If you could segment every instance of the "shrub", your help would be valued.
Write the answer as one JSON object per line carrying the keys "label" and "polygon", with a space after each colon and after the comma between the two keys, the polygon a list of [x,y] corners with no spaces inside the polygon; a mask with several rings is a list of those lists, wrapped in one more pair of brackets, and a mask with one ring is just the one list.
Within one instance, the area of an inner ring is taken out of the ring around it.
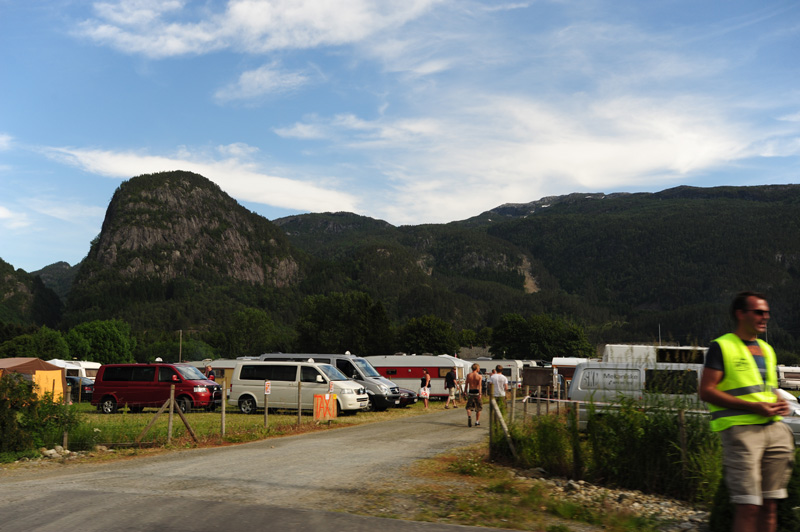
{"label": "shrub", "polygon": [[0,453],[7,453],[14,454],[32,448],[34,444],[29,433],[20,426],[20,416],[35,408],[36,398],[33,392],[33,384],[25,379],[21,374],[9,373],[0,377],[0,435]]}

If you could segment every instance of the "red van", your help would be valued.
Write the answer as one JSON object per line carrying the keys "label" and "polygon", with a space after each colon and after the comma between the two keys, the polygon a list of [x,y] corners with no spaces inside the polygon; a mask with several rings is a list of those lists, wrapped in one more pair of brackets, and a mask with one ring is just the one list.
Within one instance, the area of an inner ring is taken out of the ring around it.
{"label": "red van", "polygon": [[171,385],[175,385],[175,401],[182,412],[187,412],[193,408],[202,408],[213,411],[222,401],[222,393],[221,386],[209,380],[196,368],[187,364],[155,363],[145,364],[111,364],[101,366],[96,377],[92,402],[102,413],[115,413],[119,407],[127,405],[130,412],[141,412],[145,407],[160,408],[169,397]]}

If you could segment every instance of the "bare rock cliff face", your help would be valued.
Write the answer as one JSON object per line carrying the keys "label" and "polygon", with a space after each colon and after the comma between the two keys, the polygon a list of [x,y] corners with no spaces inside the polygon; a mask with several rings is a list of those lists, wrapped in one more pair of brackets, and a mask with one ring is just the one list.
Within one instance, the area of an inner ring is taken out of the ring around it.
{"label": "bare rock cliff face", "polygon": [[112,268],[125,278],[149,277],[166,281],[183,276],[195,276],[199,271],[258,285],[286,286],[298,281],[299,267],[292,255],[288,242],[279,230],[266,219],[247,210],[205,178],[186,172],[170,172],[133,178],[118,189],[109,206],[100,236],[93,244],[89,256],[93,263],[93,270]]}

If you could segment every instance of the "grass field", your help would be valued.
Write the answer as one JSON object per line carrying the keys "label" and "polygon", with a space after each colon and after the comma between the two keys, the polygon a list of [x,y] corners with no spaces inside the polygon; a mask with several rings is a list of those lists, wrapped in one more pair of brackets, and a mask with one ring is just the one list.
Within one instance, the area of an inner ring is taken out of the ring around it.
{"label": "grass field", "polygon": [[[169,436],[169,418],[168,411],[161,414],[145,434],[146,429],[156,416],[157,409],[147,409],[140,413],[130,413],[123,410],[114,414],[101,414],[87,402],[71,406],[79,412],[80,424],[68,434],[68,448],[73,451],[88,450],[99,444],[108,447],[147,447],[171,445],[185,447],[215,445],[253,441],[268,437],[294,434],[406,417],[426,413],[421,402],[406,408],[391,409],[381,412],[362,412],[352,415],[342,416],[328,422],[316,423],[310,413],[303,413],[299,426],[296,411],[270,412],[266,428],[263,411],[253,415],[244,415],[233,407],[227,407],[225,418],[225,437],[222,436],[222,416],[219,410],[215,412],[195,411],[184,415],[199,441],[195,442],[178,414],[173,414],[173,428],[171,440]],[[53,433],[47,446],[51,447],[62,443],[63,435]],[[437,403],[433,403],[431,408],[436,408]]]}

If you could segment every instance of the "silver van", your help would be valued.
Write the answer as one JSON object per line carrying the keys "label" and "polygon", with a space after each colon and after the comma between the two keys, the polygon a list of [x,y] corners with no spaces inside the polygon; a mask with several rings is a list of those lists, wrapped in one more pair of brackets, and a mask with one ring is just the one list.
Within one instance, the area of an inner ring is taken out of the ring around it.
{"label": "silver van", "polygon": [[698,391],[703,366],[698,364],[654,363],[621,363],[585,362],[577,365],[568,391],[568,400],[578,401],[579,429],[585,429],[590,408],[600,410],[607,406],[611,408],[625,398],[643,402],[653,405],[678,406],[697,412],[707,412],[705,404],[699,400]]}
{"label": "silver van", "polygon": [[267,403],[270,408],[280,408],[297,409],[298,399],[298,384],[301,383],[301,410],[313,410],[314,395],[327,394],[331,388],[337,399],[337,411],[342,414],[368,409],[369,398],[363,386],[349,379],[334,367],[330,365],[311,362],[281,361],[253,361],[239,361],[234,368],[230,386],[229,405],[237,406],[243,414],[253,414],[258,409],[263,409],[265,404],[265,380],[270,382],[270,392]]}
{"label": "silver van", "polygon": [[333,365],[347,377],[359,383],[365,388],[369,398],[369,409],[377,411],[385,410],[390,407],[399,406],[400,400],[399,387],[391,381],[380,375],[372,365],[364,358],[349,354],[302,354],[271,353],[259,355],[258,360],[281,361],[291,360],[296,361],[304,361],[313,360],[313,362]]}

